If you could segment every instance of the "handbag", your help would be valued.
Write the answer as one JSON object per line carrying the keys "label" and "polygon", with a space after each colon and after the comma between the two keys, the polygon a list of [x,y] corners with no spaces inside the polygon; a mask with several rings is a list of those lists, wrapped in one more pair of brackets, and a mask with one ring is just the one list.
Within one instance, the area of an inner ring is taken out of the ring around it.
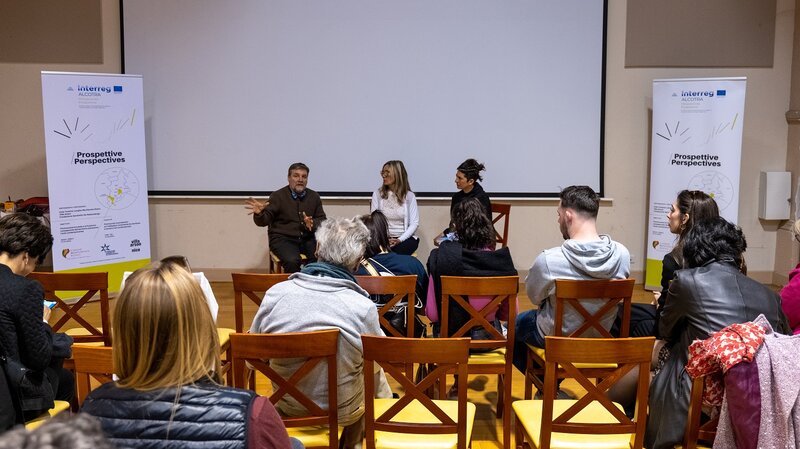
{"label": "handbag", "polygon": [[[407,335],[407,302],[400,302],[392,307],[392,309],[383,313],[383,317],[402,335]],[[392,272],[374,259],[371,258],[360,261],[362,266],[371,276],[395,276]],[[415,312],[414,315],[414,338],[424,337],[427,326]],[[376,306],[380,310],[392,297],[392,295],[377,295],[370,295],[370,298]],[[420,299],[415,297],[415,309],[422,310],[422,304]],[[392,335],[382,326],[384,333],[388,336]],[[380,272],[376,267],[380,267]]]}
{"label": "handbag", "polygon": [[18,414],[18,422],[22,422],[25,417],[51,409],[54,405],[54,393],[51,385],[44,371],[37,371],[29,369],[17,360],[4,356],[0,356],[0,360],[6,379],[10,395]]}

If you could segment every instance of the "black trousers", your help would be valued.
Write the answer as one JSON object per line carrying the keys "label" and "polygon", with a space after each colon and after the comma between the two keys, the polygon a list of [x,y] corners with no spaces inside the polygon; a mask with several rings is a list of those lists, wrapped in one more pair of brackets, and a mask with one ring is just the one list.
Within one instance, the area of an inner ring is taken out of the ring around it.
{"label": "black trousers", "polygon": [[281,260],[285,273],[292,273],[300,271],[301,261],[300,255],[305,254],[307,258],[306,263],[308,263],[316,261],[315,253],[316,249],[316,240],[313,234],[309,233],[299,237],[291,237],[279,234],[270,235],[269,240],[269,244],[270,250]]}
{"label": "black trousers", "polygon": [[391,251],[398,254],[407,255],[412,255],[417,249],[419,245],[419,239],[412,236],[405,240],[392,247],[391,246]]}

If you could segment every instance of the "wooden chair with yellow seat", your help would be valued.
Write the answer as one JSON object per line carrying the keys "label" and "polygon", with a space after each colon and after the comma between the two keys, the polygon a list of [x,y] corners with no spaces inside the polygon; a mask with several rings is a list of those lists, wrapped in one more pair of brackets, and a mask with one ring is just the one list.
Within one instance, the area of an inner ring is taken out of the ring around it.
{"label": "wooden chair with yellow seat", "polygon": [[[589,280],[576,280],[556,279],[555,284],[555,313],[554,336],[563,336],[563,318],[567,305],[583,317],[583,323],[565,337],[577,338],[584,336],[585,332],[593,329],[601,337],[612,338],[612,334],[600,323],[603,316],[612,311],[616,314],[618,304],[622,303],[623,311],[619,337],[628,337],[630,324],[631,302],[635,279]],[[531,399],[533,384],[540,392],[543,387],[543,380],[546,369],[546,350],[528,345],[527,366],[525,376],[525,386],[524,399]],[[601,364],[592,366],[582,366],[585,372],[591,372],[596,377],[601,377],[606,373],[616,368],[615,364]],[[605,301],[600,308],[593,313],[588,312],[581,300]],[[565,373],[560,369],[555,375],[560,376]]]}
{"label": "wooden chair with yellow seat", "polygon": [[[417,276],[413,275],[404,275],[402,276],[356,276],[357,283],[371,295],[392,295],[392,298],[387,301],[383,306],[378,309],[379,321],[382,327],[388,332],[387,336],[414,338],[415,334],[415,316],[416,286]],[[404,334],[390,323],[385,316],[394,306],[403,301],[409,306],[406,309],[406,318],[407,328]]]}
{"label": "wooden chair with yellow seat", "polygon": [[702,417],[703,413],[702,409],[703,403],[702,398],[704,391],[705,383],[704,385],[705,376],[701,376],[694,379],[692,385],[686,430],[682,445],[676,445],[675,448],[692,449],[710,449],[713,445],[719,420],[719,415],[701,424]]}
{"label": "wooden chair with yellow seat", "polygon": [[[370,394],[365,394],[365,413],[366,445],[368,449],[402,449],[414,447],[423,447],[429,449],[463,449],[468,448],[471,438],[476,407],[467,401],[467,364],[470,339],[464,338],[417,339],[411,338],[380,337],[361,335],[364,355],[365,392],[375,392],[374,363],[378,363],[388,375],[401,385],[402,395],[399,399],[376,399]],[[449,372],[456,372],[458,400],[432,400],[424,393]],[[415,381],[412,376],[398,369],[397,364],[409,363],[436,366],[427,375]]]}
{"label": "wooden chair with yellow seat", "polygon": [[[27,277],[39,282],[43,287],[46,299],[56,302],[56,307],[65,313],[51,326],[54,332],[59,332],[69,320],[73,320],[79,324],[81,328],[68,329],[64,332],[73,337],[75,343],[99,343],[105,346],[111,346],[109,315],[108,279],[108,272],[84,273],[59,273],[33,272]],[[80,310],[99,292],[101,325],[98,329],[80,315]],[[74,304],[68,304],[56,293],[64,291],[86,291]]]}
{"label": "wooden chair with yellow seat", "polygon": [[[270,400],[274,405],[285,396],[290,396],[309,411],[308,415],[301,417],[282,417],[290,437],[299,439],[306,448],[338,448],[338,443],[342,428],[338,426],[337,376],[336,363],[339,329],[300,333],[272,334],[254,334],[234,333],[231,337],[234,371],[234,387],[247,388],[246,373],[246,364],[263,374],[273,383],[273,389]],[[297,388],[297,384],[321,362],[327,362],[327,375],[328,409],[323,409]],[[306,358],[302,365],[288,380],[282,377],[269,366],[269,359]]]}
{"label": "wooden chair with yellow seat", "polygon": [[[283,264],[281,260],[275,253],[270,250],[269,253],[269,265],[268,270],[270,274],[283,274],[284,272]],[[303,265],[307,262],[308,258],[306,255],[301,253],[300,256],[301,265]]]}
{"label": "wooden chair with yellow seat", "polygon": [[[515,435],[517,448],[523,449],[531,447],[539,449],[589,447],[597,449],[642,449],[646,424],[649,390],[649,369],[654,337],[632,338],[571,338],[546,336],[545,341],[547,356],[543,400],[522,400],[514,402],[513,408],[516,419]],[[626,374],[638,367],[635,414],[633,420],[626,416],[621,405],[612,402],[605,393]],[[586,395],[577,400],[556,398],[558,378],[557,366],[565,371],[565,377],[573,379],[586,391]],[[592,381],[593,373],[585,373],[580,364],[612,364],[617,367],[596,384]]]}
{"label": "wooden chair with yellow seat", "polygon": [[[468,374],[498,374],[496,416],[503,419],[503,444],[506,449],[510,447],[511,421],[511,394],[513,366],[513,350],[517,309],[517,295],[519,284],[519,276],[483,277],[466,277],[442,276],[441,335],[445,337],[470,337],[472,329],[476,327],[483,329],[490,338],[483,340],[470,340],[470,348],[488,352],[471,354],[468,361],[467,370]],[[469,320],[458,329],[449,330],[449,305],[452,300],[469,315]],[[497,315],[505,303],[508,311],[506,336],[500,332],[487,318],[493,314]],[[483,298],[487,303],[479,310],[475,309],[469,302],[476,297]],[[447,391],[443,384],[440,388],[440,396]]]}
{"label": "wooden chair with yellow seat", "polygon": [[112,347],[75,346],[73,349],[73,358],[75,366],[76,396],[79,406],[82,406],[84,401],[93,388],[92,383],[102,384],[112,382],[113,370],[112,351]]}
{"label": "wooden chair with yellow seat", "polygon": [[260,306],[264,293],[277,283],[282,282],[288,279],[289,274],[232,273],[232,279],[234,291],[235,331],[239,333],[244,332],[244,311],[243,296],[249,298],[257,307]]}
{"label": "wooden chair with yellow seat", "polygon": [[[502,247],[506,247],[508,243],[510,212],[511,204],[505,203],[493,203],[491,204],[492,218],[492,222],[495,233],[497,245],[498,243]],[[502,229],[503,229],[502,233],[497,230],[497,223],[502,220],[503,222]]]}

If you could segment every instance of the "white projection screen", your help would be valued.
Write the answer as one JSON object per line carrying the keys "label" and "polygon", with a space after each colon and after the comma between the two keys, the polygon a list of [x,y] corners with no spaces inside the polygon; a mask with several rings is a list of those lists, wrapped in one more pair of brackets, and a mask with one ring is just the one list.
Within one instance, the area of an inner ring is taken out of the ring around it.
{"label": "white projection screen", "polygon": [[150,195],[226,195],[261,194],[285,186],[288,165],[299,160],[310,166],[309,187],[329,196],[360,196],[373,191],[382,183],[379,173],[385,160],[400,159],[406,164],[412,189],[420,196],[450,196],[457,165],[471,156],[486,164],[483,186],[494,197],[549,197],[571,184],[586,184],[602,192],[605,1],[599,0],[130,0],[122,2],[124,73],[143,74]]}

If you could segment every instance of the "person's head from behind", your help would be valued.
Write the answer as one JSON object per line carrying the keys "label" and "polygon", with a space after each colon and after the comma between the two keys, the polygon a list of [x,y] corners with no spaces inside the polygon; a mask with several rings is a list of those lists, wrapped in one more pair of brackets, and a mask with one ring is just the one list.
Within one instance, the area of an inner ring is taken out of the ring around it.
{"label": "person's head from behind", "polygon": [[319,261],[341,267],[351,272],[355,271],[360,261],[363,257],[370,238],[370,232],[361,220],[357,217],[352,219],[342,218],[329,218],[323,221],[316,233],[317,247],[316,255]]}
{"label": "person's head from behind", "polygon": [[291,191],[300,194],[305,190],[308,181],[309,169],[304,163],[300,162],[292,163],[288,170],[288,185]]}
{"label": "person's head from behind", "polygon": [[128,278],[116,304],[113,320],[113,359],[115,372],[119,377],[119,387],[141,390],[153,390],[168,387],[178,387],[206,379],[214,380],[220,366],[218,334],[204,295],[194,277],[183,268],[173,263],[155,262],[147,267],[139,269]]}
{"label": "person's head from behind", "polygon": [[733,264],[738,268],[743,269],[743,255],[747,246],[745,236],[740,228],[721,217],[717,217],[696,222],[685,238],[682,250],[686,268],[697,268],[714,261]]}
{"label": "person's head from behind", "polygon": [[398,160],[390,160],[383,165],[381,172],[383,182],[380,191],[382,198],[387,198],[389,191],[393,192],[397,197],[401,204],[405,199],[406,194],[411,190],[406,170],[402,161]]}
{"label": "person's head from behind", "polygon": [[192,271],[187,257],[180,255],[172,255],[174,256],[169,256],[161,259],[161,263],[166,264],[173,264],[177,266],[186,270],[187,272],[191,273]]}
{"label": "person's head from behind", "polygon": [[695,223],[705,220],[718,217],[719,211],[717,204],[713,198],[704,192],[697,190],[683,190],[678,195],[671,207],[668,216],[669,228],[672,233],[680,235],[679,239],[683,239],[688,231],[693,227]]}
{"label": "person's head from behind", "polygon": [[469,198],[459,203],[455,208],[453,212],[453,222],[458,239],[462,246],[468,249],[476,250],[480,250],[494,247],[496,243],[496,238],[494,229],[492,223],[486,215],[485,210],[480,202],[474,198]]}
{"label": "person's head from behind", "polygon": [[34,270],[38,264],[43,262],[52,245],[53,239],[49,229],[37,218],[24,213],[15,213],[0,218],[0,255],[4,262],[8,262],[10,267],[15,274],[26,276]]}
{"label": "person's head from behind", "polygon": [[595,223],[598,214],[600,197],[591,187],[583,185],[580,186],[570,186],[565,188],[560,192],[559,197],[560,201],[557,209],[559,228],[564,239],[570,239],[575,228],[588,222]]}
{"label": "person's head from behind", "polygon": [[115,447],[107,440],[102,431],[100,423],[97,419],[85,413],[80,413],[73,415],[66,413],[61,413],[46,421],[39,427],[30,431],[21,426],[5,433],[0,436],[0,449],[111,449]]}
{"label": "person's head from behind", "polygon": [[457,169],[455,182],[458,189],[467,193],[471,191],[475,183],[483,179],[480,173],[485,170],[485,165],[474,159],[470,158],[460,164]]}
{"label": "person's head from behind", "polygon": [[377,209],[370,214],[361,216],[360,219],[369,230],[370,238],[365,250],[363,257],[368,258],[380,253],[388,251],[390,247],[388,229],[388,223],[384,214]]}

